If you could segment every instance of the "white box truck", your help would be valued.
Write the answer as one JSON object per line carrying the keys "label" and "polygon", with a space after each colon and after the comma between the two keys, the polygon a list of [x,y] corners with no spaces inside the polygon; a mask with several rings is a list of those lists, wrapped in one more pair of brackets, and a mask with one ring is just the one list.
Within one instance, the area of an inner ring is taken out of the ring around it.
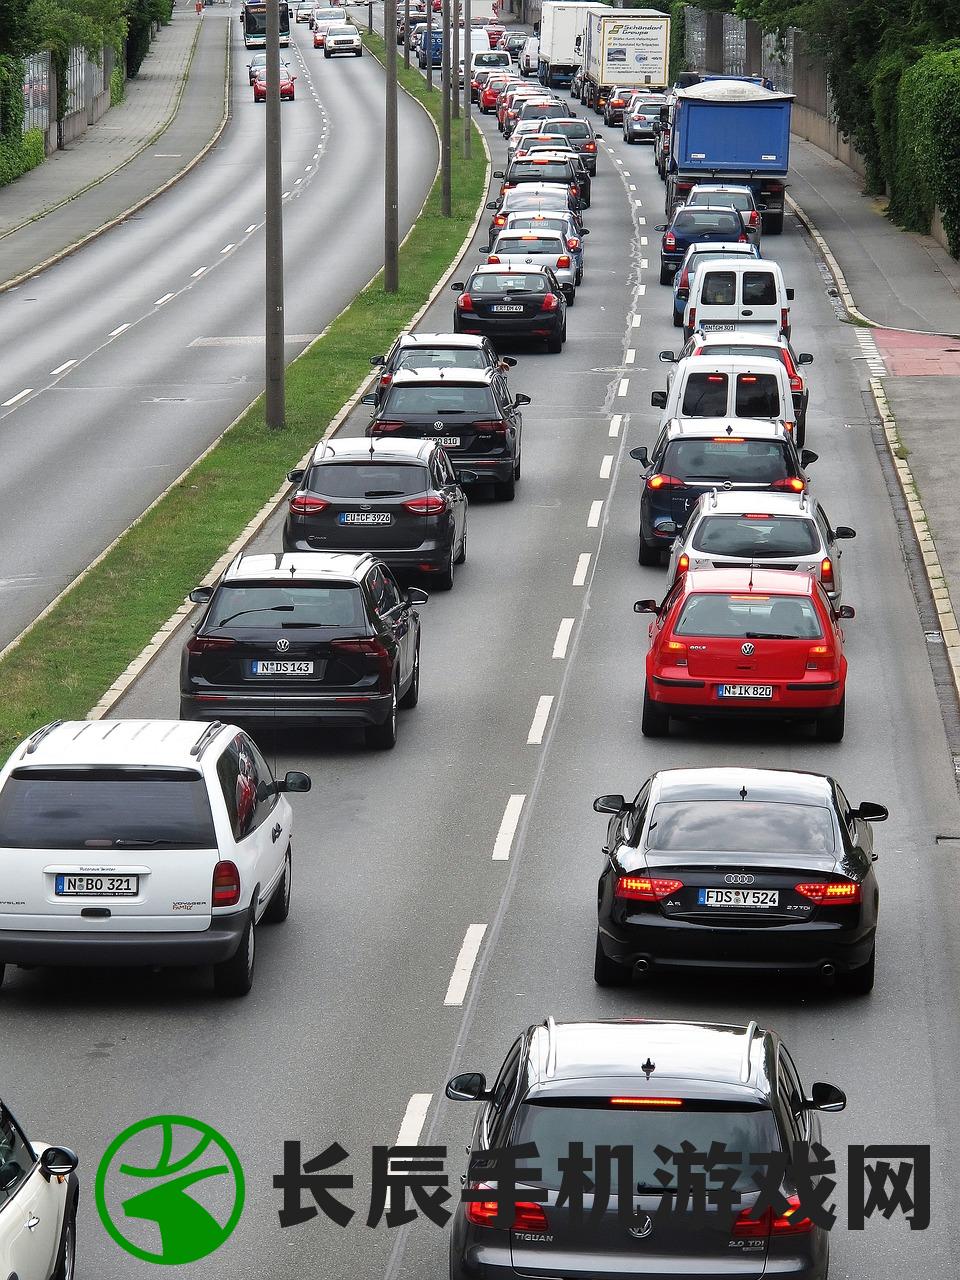
{"label": "white box truck", "polygon": [[584,69],[581,101],[599,113],[605,104],[608,92],[614,86],[630,89],[660,90],[667,87],[670,37],[670,18],[658,10],[634,9],[612,10],[605,8],[600,12],[592,11],[588,14],[584,43]]}
{"label": "white box truck", "polygon": [[597,3],[569,3],[562,0],[549,0],[543,4],[541,15],[538,78],[543,85],[551,87],[569,85],[574,73],[582,64],[587,17],[592,12],[610,12],[609,6]]}

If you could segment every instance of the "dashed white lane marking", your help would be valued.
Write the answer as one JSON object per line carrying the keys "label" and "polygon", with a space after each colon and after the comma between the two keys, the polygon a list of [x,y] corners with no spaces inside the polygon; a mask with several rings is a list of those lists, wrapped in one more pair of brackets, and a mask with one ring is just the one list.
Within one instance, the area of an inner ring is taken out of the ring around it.
{"label": "dashed white lane marking", "polygon": [[641,283],[637,287],[637,293],[641,296],[645,295],[646,285]]}
{"label": "dashed white lane marking", "polygon": [[286,199],[290,197],[291,192],[290,191],[286,191],[282,193],[282,198]]}
{"label": "dashed white lane marking", "polygon": [[587,528],[595,528],[599,526],[600,519],[602,512],[603,500],[594,500],[591,505],[587,520]]}
{"label": "dashed white lane marking", "polygon": [[398,1146],[415,1146],[419,1139],[433,1095],[429,1093],[413,1094],[409,1101],[400,1128],[396,1144]]}
{"label": "dashed white lane marking", "polygon": [[229,243],[220,250],[221,255],[227,253],[235,247],[235,243]]}
{"label": "dashed white lane marking", "polygon": [[13,405],[30,394],[34,388],[26,388],[9,399],[3,402],[2,407],[8,407]]}
{"label": "dashed white lane marking", "polygon": [[636,191],[637,189],[636,184],[629,184],[629,190],[632,191]]}
{"label": "dashed white lane marking", "polygon": [[295,180],[294,185],[299,185],[303,182],[303,178],[299,178]]}
{"label": "dashed white lane marking", "polygon": [[257,224],[252,224],[245,228],[245,234],[249,234],[253,232],[257,228]]}
{"label": "dashed white lane marking", "polygon": [[640,243],[641,247],[647,247],[648,243],[648,238],[645,236],[640,236]]}
{"label": "dashed white lane marking", "polygon": [[634,203],[637,207],[642,207],[642,200],[639,198],[635,198]]}
{"label": "dashed white lane marking", "polygon": [[444,1006],[461,1006],[465,997],[475,963],[486,929],[486,924],[470,924],[467,929],[448,987],[444,1000]]}
{"label": "dashed white lane marking", "polygon": [[552,705],[554,699],[552,695],[543,695],[539,698],[527,739],[527,745],[541,745]]}
{"label": "dashed white lane marking", "polygon": [[312,171],[314,167],[313,165],[307,165],[304,170],[307,174],[308,173]]}
{"label": "dashed white lane marking", "polygon": [[611,417],[609,434],[611,438],[615,438],[619,436],[619,434],[622,422],[622,415],[616,414]]}
{"label": "dashed white lane marking", "polygon": [[602,460],[599,475],[601,479],[609,479],[611,474],[613,462],[613,455],[605,455]]}
{"label": "dashed white lane marking", "polygon": [[130,327],[130,323],[126,322],[117,327],[108,334],[109,337],[115,337]]}
{"label": "dashed white lane marking", "polygon": [[575,571],[572,582],[572,586],[584,586],[589,569],[591,558],[591,553],[583,553],[579,555]]}
{"label": "dashed white lane marking", "polygon": [[628,349],[625,354],[625,363],[629,365],[634,364],[636,357],[636,349]]}
{"label": "dashed white lane marking", "polygon": [[623,161],[619,158],[615,158],[615,163],[616,163],[621,166],[623,165]]}
{"label": "dashed white lane marking", "polygon": [[560,622],[552,653],[552,658],[556,660],[563,660],[566,656],[567,648],[575,619],[571,618],[564,618]]}
{"label": "dashed white lane marking", "polygon": [[166,293],[159,298],[154,302],[154,306],[158,306],[162,305],[174,297],[174,293]]}
{"label": "dashed white lane marking", "polygon": [[640,258],[640,269],[647,269],[649,264],[647,258]]}
{"label": "dashed white lane marking", "polygon": [[641,314],[637,313],[633,315],[631,323],[632,327],[640,327],[642,319]]}
{"label": "dashed white lane marking", "polygon": [[646,218],[642,215],[638,217],[638,225],[642,226],[646,226]]}
{"label": "dashed white lane marking", "polygon": [[197,278],[201,275],[207,270],[207,266],[202,266],[190,274],[192,278]]}
{"label": "dashed white lane marking", "polygon": [[509,860],[513,841],[526,797],[525,794],[512,794],[509,798],[505,809],[494,845],[492,859],[505,861]]}
{"label": "dashed white lane marking", "polygon": [[626,396],[628,391],[629,381],[628,377],[620,380],[617,395],[622,398]]}
{"label": "dashed white lane marking", "polygon": [[70,359],[59,365],[57,367],[50,371],[50,376],[59,375],[78,362],[74,359]]}

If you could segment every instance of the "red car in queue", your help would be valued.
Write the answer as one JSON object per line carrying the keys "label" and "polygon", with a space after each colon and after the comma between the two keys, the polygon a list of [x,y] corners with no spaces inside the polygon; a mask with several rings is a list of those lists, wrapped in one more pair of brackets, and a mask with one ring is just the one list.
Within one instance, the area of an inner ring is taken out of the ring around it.
{"label": "red car in queue", "polygon": [[[281,66],[279,88],[280,100],[287,99],[291,101],[295,99],[295,84],[296,76],[292,75],[287,67]],[[258,69],[253,84],[253,96],[254,102],[266,102],[267,90],[267,82],[266,67]]]}
{"label": "red car in queue", "polygon": [[492,74],[480,85],[478,101],[480,112],[486,114],[496,111],[499,97],[509,84],[514,83],[514,77],[510,75],[496,75]]}
{"label": "red car in queue", "polygon": [[835,609],[814,575],[748,568],[691,570],[680,576],[660,606],[653,600],[636,601],[635,612],[656,615],[650,625],[641,731],[648,738],[668,735],[670,718],[755,717],[812,720],[819,741],[837,742],[843,738],[847,665],[841,620],[855,616],[850,605]]}

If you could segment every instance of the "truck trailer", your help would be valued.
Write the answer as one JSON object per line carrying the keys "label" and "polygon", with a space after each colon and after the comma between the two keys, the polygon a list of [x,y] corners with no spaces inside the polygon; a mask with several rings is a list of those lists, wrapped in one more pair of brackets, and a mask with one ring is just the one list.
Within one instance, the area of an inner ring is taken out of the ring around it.
{"label": "truck trailer", "polygon": [[563,0],[551,0],[543,5],[540,21],[538,75],[540,83],[548,87],[569,85],[574,73],[582,64],[584,36],[588,14],[595,11],[610,12],[609,6],[597,3],[568,3]]}
{"label": "truck trailer", "polygon": [[595,8],[588,14],[584,42],[582,103],[600,113],[613,86],[628,90],[662,90],[667,86],[670,38],[670,18],[658,10],[636,9],[613,10],[605,7],[598,12]]}

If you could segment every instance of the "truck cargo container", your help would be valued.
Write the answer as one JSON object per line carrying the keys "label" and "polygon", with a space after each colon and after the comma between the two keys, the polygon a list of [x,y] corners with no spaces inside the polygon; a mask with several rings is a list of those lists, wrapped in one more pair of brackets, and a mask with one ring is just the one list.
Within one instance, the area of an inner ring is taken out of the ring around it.
{"label": "truck cargo container", "polygon": [[615,85],[627,90],[660,90],[667,87],[670,37],[670,18],[658,10],[636,9],[604,10],[588,14],[584,44],[582,102],[598,112],[602,110],[610,90]]}
{"label": "truck cargo container", "polygon": [[542,7],[539,40],[538,80],[547,87],[569,85],[574,73],[583,62],[583,46],[588,13],[596,11],[610,12],[609,6],[597,3],[567,3],[562,0],[551,0]]}

